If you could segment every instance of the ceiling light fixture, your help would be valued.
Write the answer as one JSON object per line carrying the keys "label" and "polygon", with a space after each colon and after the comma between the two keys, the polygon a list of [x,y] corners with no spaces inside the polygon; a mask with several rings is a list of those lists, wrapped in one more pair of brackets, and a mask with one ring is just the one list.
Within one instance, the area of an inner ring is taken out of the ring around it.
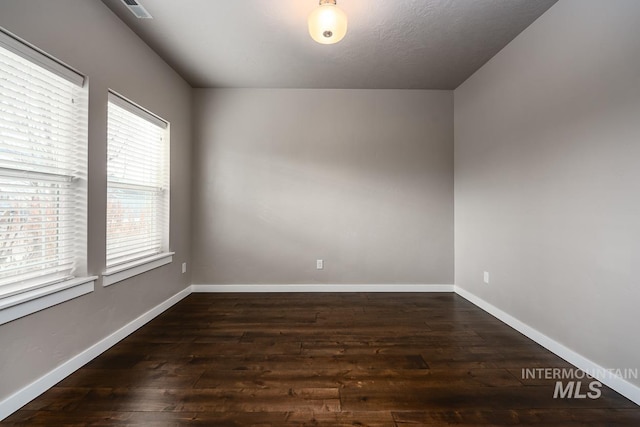
{"label": "ceiling light fixture", "polygon": [[317,42],[323,44],[333,44],[342,40],[346,33],[347,29],[347,17],[345,13],[337,7],[336,0],[319,0],[319,7],[314,10],[309,16],[308,21],[308,26],[311,37]]}

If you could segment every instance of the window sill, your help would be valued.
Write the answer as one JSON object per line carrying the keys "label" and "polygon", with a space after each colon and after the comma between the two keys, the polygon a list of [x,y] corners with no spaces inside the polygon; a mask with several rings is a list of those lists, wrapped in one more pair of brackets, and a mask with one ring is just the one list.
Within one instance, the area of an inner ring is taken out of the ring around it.
{"label": "window sill", "polygon": [[0,299],[0,325],[61,303],[89,293],[93,291],[95,282],[97,276],[76,278],[65,281]]}
{"label": "window sill", "polygon": [[168,252],[156,255],[132,262],[120,265],[110,268],[103,272],[103,276],[102,285],[105,287],[119,282],[172,262],[172,258],[175,252]]}

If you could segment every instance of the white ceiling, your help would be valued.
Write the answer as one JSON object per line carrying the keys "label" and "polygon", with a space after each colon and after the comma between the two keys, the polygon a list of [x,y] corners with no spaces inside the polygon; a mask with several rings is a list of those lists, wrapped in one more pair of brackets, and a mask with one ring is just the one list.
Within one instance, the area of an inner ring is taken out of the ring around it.
{"label": "white ceiling", "polygon": [[361,88],[454,89],[486,62],[558,0],[338,0],[338,6],[346,12],[349,20],[347,36],[336,45],[320,45],[311,39],[307,31],[307,16],[318,4],[318,0],[138,0],[155,19],[136,19],[119,0],[102,0],[194,87],[331,88]]}

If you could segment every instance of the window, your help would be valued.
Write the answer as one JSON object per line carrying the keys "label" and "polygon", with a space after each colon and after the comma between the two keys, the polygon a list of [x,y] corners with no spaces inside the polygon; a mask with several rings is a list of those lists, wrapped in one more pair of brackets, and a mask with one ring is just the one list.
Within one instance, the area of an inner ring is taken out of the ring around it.
{"label": "window", "polygon": [[[62,289],[75,279],[86,274],[86,225],[87,119],[85,80],[83,76],[5,32],[0,31],[0,309],[4,309],[52,292],[52,288]],[[8,320],[4,317],[0,317],[0,324]]]}
{"label": "window", "polygon": [[[168,123],[147,111],[114,93],[109,93],[108,112],[107,167],[107,221],[106,276],[110,276],[113,272],[162,258],[168,254],[169,208],[169,138]],[[111,279],[106,278],[106,284],[113,283]]]}

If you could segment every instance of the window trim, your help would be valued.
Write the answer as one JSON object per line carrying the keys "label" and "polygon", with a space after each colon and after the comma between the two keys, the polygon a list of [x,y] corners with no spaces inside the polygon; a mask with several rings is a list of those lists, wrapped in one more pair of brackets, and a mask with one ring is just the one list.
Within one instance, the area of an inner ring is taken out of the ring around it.
{"label": "window trim", "polygon": [[146,272],[170,263],[173,261],[173,256],[176,252],[164,252],[155,255],[112,267],[105,270],[102,274],[102,286],[106,287],[125,280],[129,278]]}
{"label": "window trim", "polygon": [[10,322],[17,319],[84,295],[94,291],[96,276],[89,276],[76,278],[57,283],[0,299],[0,325]]}

